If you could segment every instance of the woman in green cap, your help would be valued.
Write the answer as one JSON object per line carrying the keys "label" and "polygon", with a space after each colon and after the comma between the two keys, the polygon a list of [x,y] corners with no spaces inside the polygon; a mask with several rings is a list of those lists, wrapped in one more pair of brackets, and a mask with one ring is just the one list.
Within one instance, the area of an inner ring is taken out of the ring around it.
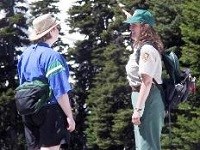
{"label": "woman in green cap", "polygon": [[160,38],[156,32],[153,27],[155,23],[154,17],[152,15],[148,10],[136,9],[133,15],[126,20],[125,22],[130,24],[131,35],[131,39],[134,41],[133,46],[133,54],[131,54],[128,62],[126,66],[127,76],[129,83],[132,88],[132,95],[131,97],[134,110],[132,117],[132,122],[134,125],[134,132],[135,136],[136,150],[161,150],[160,140],[161,132],[163,126],[165,113],[164,106],[161,95],[160,91],[155,84],[155,80],[158,84],[162,84],[161,75],[162,71],[161,54],[164,50],[163,45]]}

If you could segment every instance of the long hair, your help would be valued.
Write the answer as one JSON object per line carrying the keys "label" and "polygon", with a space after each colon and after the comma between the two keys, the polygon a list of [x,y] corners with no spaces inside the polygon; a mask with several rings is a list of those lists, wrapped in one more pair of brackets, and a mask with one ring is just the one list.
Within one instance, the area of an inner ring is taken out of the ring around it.
{"label": "long hair", "polygon": [[147,24],[143,24],[145,23],[141,24],[141,31],[139,36],[137,40],[137,41],[134,42],[134,47],[135,45],[138,46],[143,45],[145,43],[151,43],[157,51],[161,54],[165,51],[164,50],[163,44],[160,37],[154,29],[154,28]]}

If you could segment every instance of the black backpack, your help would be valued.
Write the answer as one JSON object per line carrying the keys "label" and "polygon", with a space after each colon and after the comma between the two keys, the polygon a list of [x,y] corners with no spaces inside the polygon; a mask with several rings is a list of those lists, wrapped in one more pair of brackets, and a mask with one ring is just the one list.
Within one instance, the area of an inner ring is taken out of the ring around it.
{"label": "black backpack", "polygon": [[[195,92],[195,77],[192,77],[191,73],[189,68],[180,69],[178,57],[176,55],[173,51],[165,51],[162,55],[162,60],[164,65],[163,70],[164,71],[166,71],[166,73],[163,78],[162,90],[161,87],[162,93],[166,108],[166,110],[177,108],[178,104],[187,100],[188,97],[191,92]],[[154,82],[158,85],[154,79]]]}
{"label": "black backpack", "polygon": [[39,80],[34,80],[30,82],[27,81],[20,85],[15,89],[15,100],[17,109],[19,114],[22,115],[28,115],[33,114],[37,112],[46,104],[49,99],[51,95],[51,91],[48,84],[46,82]]}
{"label": "black backpack", "polygon": [[[186,101],[188,97],[191,92],[195,92],[195,77],[192,77],[191,73],[189,68],[181,69],[183,70],[180,69],[178,57],[176,55],[173,51],[166,51],[162,54],[163,70],[163,83],[164,84],[160,85],[153,79],[153,80],[156,85],[161,91],[162,96],[165,104],[165,109],[168,111],[175,108],[182,102]],[[140,50],[143,45],[137,50],[138,59],[137,61],[139,64]]]}

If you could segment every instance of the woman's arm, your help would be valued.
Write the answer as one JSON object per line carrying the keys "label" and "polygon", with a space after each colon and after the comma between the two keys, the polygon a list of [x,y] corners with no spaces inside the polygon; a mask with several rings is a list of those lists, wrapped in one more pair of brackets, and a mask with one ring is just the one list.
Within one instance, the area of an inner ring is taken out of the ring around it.
{"label": "woman's arm", "polygon": [[141,77],[141,85],[138,98],[135,106],[133,115],[132,116],[132,121],[135,125],[139,125],[141,122],[140,123],[141,113],[142,107],[144,106],[147,98],[150,92],[150,91],[152,84],[152,80],[153,80],[151,76],[150,78],[150,76],[146,74],[142,74]]}

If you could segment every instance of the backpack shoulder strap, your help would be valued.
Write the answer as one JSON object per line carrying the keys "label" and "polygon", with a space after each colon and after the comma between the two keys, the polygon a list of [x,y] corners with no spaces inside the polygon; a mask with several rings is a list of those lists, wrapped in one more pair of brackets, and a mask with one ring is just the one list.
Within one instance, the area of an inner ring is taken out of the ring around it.
{"label": "backpack shoulder strap", "polygon": [[165,68],[170,77],[173,81],[175,83],[179,82],[181,71],[180,72],[180,67],[178,58],[174,52],[172,51],[165,51],[162,55],[162,60],[164,63]]}

